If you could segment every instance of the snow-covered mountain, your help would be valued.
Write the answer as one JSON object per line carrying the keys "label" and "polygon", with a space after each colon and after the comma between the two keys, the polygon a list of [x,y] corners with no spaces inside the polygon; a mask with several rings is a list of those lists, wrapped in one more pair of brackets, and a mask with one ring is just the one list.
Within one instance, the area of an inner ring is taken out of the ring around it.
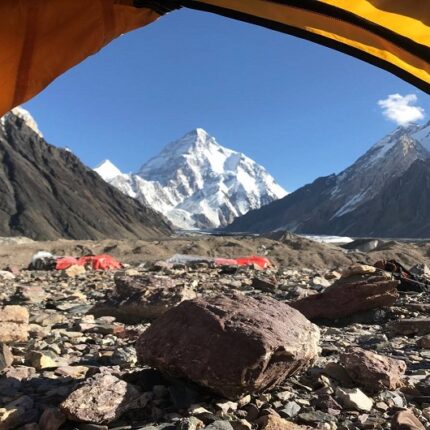
{"label": "snow-covered mountain", "polygon": [[285,196],[286,192],[263,167],[243,154],[221,146],[218,142],[203,129],[198,128],[190,132],[180,139],[166,146],[158,155],[147,162],[134,174],[123,174],[107,159],[94,170],[108,182],[126,194],[137,199],[162,213],[177,227],[189,229],[194,228],[210,228],[224,226],[232,222],[234,218]]}
{"label": "snow-covered mountain", "polygon": [[[248,231],[259,232],[280,229],[286,229],[301,233],[316,234],[361,235],[373,236],[384,235],[398,236],[422,234],[421,226],[414,227],[409,221],[423,211],[414,203],[400,204],[408,198],[400,193],[403,188],[407,194],[414,188],[410,182],[406,183],[406,179],[416,181],[417,194],[426,188],[425,183],[411,172],[415,169],[427,172],[426,165],[430,163],[430,122],[420,126],[415,124],[398,128],[375,144],[352,165],[339,174],[320,178],[280,200],[237,219],[226,229],[230,231]],[[398,222],[400,212],[405,213],[402,222]],[[407,214],[404,206],[409,207],[411,212]],[[430,212],[426,215],[430,222]],[[422,179],[428,173],[422,173]],[[392,197],[387,201],[387,194]]]}

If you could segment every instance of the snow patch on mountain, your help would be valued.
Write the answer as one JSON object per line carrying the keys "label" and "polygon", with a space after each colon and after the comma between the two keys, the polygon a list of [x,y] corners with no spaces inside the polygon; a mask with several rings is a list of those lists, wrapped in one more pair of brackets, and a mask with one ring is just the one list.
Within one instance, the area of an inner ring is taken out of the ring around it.
{"label": "snow patch on mountain", "polygon": [[107,181],[111,180],[116,177],[122,175],[122,172],[109,160],[105,160],[97,166],[94,170],[103,178]]}
{"label": "snow patch on mountain", "polygon": [[421,128],[417,132],[412,135],[412,139],[413,138],[419,142],[426,150],[430,152],[430,120],[426,125]]}
{"label": "snow patch on mountain", "polygon": [[188,229],[197,228],[212,228],[227,225],[236,217],[244,214],[250,210],[256,209],[277,199],[284,197],[287,193],[264,168],[243,154],[221,146],[218,142],[203,129],[197,128],[180,139],[168,145],[156,156],[143,165],[136,174],[123,174],[108,159],[95,169],[105,180],[126,194],[139,200],[162,213],[177,227]]}
{"label": "snow patch on mountain", "polygon": [[33,130],[39,137],[43,138],[43,136],[41,132],[38,127],[38,125],[32,115],[25,109],[20,106],[18,106],[10,111],[10,112],[5,114],[4,116],[0,118],[0,125],[3,129],[5,124],[7,116],[11,113],[16,116],[23,120],[27,126]]}

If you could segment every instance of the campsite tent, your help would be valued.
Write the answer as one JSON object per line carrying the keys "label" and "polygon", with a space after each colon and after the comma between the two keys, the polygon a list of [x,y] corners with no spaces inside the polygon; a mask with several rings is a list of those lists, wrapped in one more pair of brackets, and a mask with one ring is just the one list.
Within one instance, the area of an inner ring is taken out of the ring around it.
{"label": "campsite tent", "polygon": [[0,3],[0,116],[15,106],[28,100],[41,91],[58,76],[96,52],[121,34],[149,24],[166,13],[182,7],[186,7],[214,13],[255,24],[296,36],[321,44],[361,59],[391,72],[430,94],[430,8],[426,0],[187,0],[3,0]]}

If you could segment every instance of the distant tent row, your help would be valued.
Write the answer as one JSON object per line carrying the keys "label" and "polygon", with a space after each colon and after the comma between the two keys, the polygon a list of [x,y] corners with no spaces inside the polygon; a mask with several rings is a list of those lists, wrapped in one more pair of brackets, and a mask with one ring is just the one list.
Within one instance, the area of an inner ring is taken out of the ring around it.
{"label": "distant tent row", "polygon": [[389,71],[430,94],[430,6],[427,0],[176,0],[0,0],[0,115],[35,96],[57,77],[106,45],[120,35],[151,23],[167,12],[184,7],[210,12],[273,29],[321,44],[361,59]]}

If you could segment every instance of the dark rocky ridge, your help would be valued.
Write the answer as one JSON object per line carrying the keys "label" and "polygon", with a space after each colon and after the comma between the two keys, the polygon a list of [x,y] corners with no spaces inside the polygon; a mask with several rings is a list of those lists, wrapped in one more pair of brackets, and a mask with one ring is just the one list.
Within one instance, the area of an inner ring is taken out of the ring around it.
{"label": "dark rocky ridge", "polygon": [[360,237],[423,238],[430,237],[430,162],[427,136],[420,142],[416,137],[417,131],[430,130],[430,123],[422,127],[414,126],[399,129],[379,142],[342,173],[320,178],[281,199],[238,218],[224,230],[231,232],[248,232],[259,233],[282,229],[297,233],[312,234],[344,235]]}
{"label": "dark rocky ridge", "polygon": [[0,130],[0,236],[12,236],[23,235],[39,240],[48,240],[60,238],[96,240],[106,238],[129,239],[157,237],[171,233],[171,227],[160,214],[127,197],[103,181],[97,174],[87,167],[71,152],[50,145],[25,123],[23,119],[10,112],[3,118]]}

